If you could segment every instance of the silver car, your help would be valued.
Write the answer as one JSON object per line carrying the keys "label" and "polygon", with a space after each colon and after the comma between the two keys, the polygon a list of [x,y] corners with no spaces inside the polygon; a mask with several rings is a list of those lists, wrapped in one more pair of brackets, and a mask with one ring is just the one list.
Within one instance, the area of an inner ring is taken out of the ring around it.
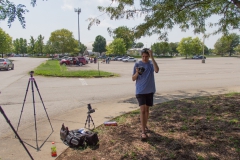
{"label": "silver car", "polygon": [[129,57],[125,59],[122,59],[123,62],[136,62],[136,59],[133,57]]}
{"label": "silver car", "polygon": [[11,70],[14,70],[14,64],[12,63],[13,62],[8,59],[4,58],[0,58],[0,71],[1,69],[8,70],[11,68]]}

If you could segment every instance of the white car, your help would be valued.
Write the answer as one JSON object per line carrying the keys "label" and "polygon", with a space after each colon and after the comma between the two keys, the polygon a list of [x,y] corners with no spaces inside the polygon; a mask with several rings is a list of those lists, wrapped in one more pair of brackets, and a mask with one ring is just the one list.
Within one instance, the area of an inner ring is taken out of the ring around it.
{"label": "white car", "polygon": [[137,60],[133,57],[128,57],[130,58],[122,59],[123,62],[136,62]]}

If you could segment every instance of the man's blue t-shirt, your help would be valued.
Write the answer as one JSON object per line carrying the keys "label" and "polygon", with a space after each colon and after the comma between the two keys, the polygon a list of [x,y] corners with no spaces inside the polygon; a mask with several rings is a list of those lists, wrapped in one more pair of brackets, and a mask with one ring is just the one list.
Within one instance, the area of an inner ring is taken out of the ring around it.
{"label": "man's blue t-shirt", "polygon": [[136,62],[133,69],[133,74],[137,73],[136,72],[136,67],[140,67],[141,66],[145,68],[145,71],[141,74],[143,75],[138,75],[138,78],[136,80],[136,94],[143,94],[154,93],[156,92],[154,76],[154,67],[152,61],[146,62],[148,63],[144,63],[141,61],[137,62]]}

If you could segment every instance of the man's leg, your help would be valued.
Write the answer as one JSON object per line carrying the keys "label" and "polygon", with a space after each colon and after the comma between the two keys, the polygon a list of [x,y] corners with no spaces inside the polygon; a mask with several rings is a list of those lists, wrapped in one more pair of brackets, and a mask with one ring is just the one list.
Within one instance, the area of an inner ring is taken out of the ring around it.
{"label": "man's leg", "polygon": [[147,107],[149,106],[143,105],[139,107],[141,108],[141,110],[140,114],[141,124],[142,134],[142,138],[147,138],[146,133],[145,135],[145,131],[147,120]]}
{"label": "man's leg", "polygon": [[149,106],[146,105],[145,109],[146,107],[146,112],[145,117],[146,115],[145,120],[146,118],[145,129],[146,129],[149,116]]}

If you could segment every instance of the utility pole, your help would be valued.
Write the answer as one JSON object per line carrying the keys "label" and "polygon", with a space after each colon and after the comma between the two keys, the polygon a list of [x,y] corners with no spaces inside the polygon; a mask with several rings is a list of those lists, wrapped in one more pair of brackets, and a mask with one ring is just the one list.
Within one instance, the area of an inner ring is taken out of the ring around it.
{"label": "utility pole", "polygon": [[[78,13],[78,36],[79,46],[79,50],[80,48],[80,29],[79,20],[79,16],[81,12],[81,8],[77,8],[73,9],[76,10],[74,11]],[[79,52],[79,54],[80,54],[80,53]]]}
{"label": "utility pole", "polygon": [[204,44],[205,40],[205,34],[204,32],[203,39],[203,49],[202,47],[203,52],[202,63],[205,63],[204,53],[205,45],[204,47],[205,43]]}

